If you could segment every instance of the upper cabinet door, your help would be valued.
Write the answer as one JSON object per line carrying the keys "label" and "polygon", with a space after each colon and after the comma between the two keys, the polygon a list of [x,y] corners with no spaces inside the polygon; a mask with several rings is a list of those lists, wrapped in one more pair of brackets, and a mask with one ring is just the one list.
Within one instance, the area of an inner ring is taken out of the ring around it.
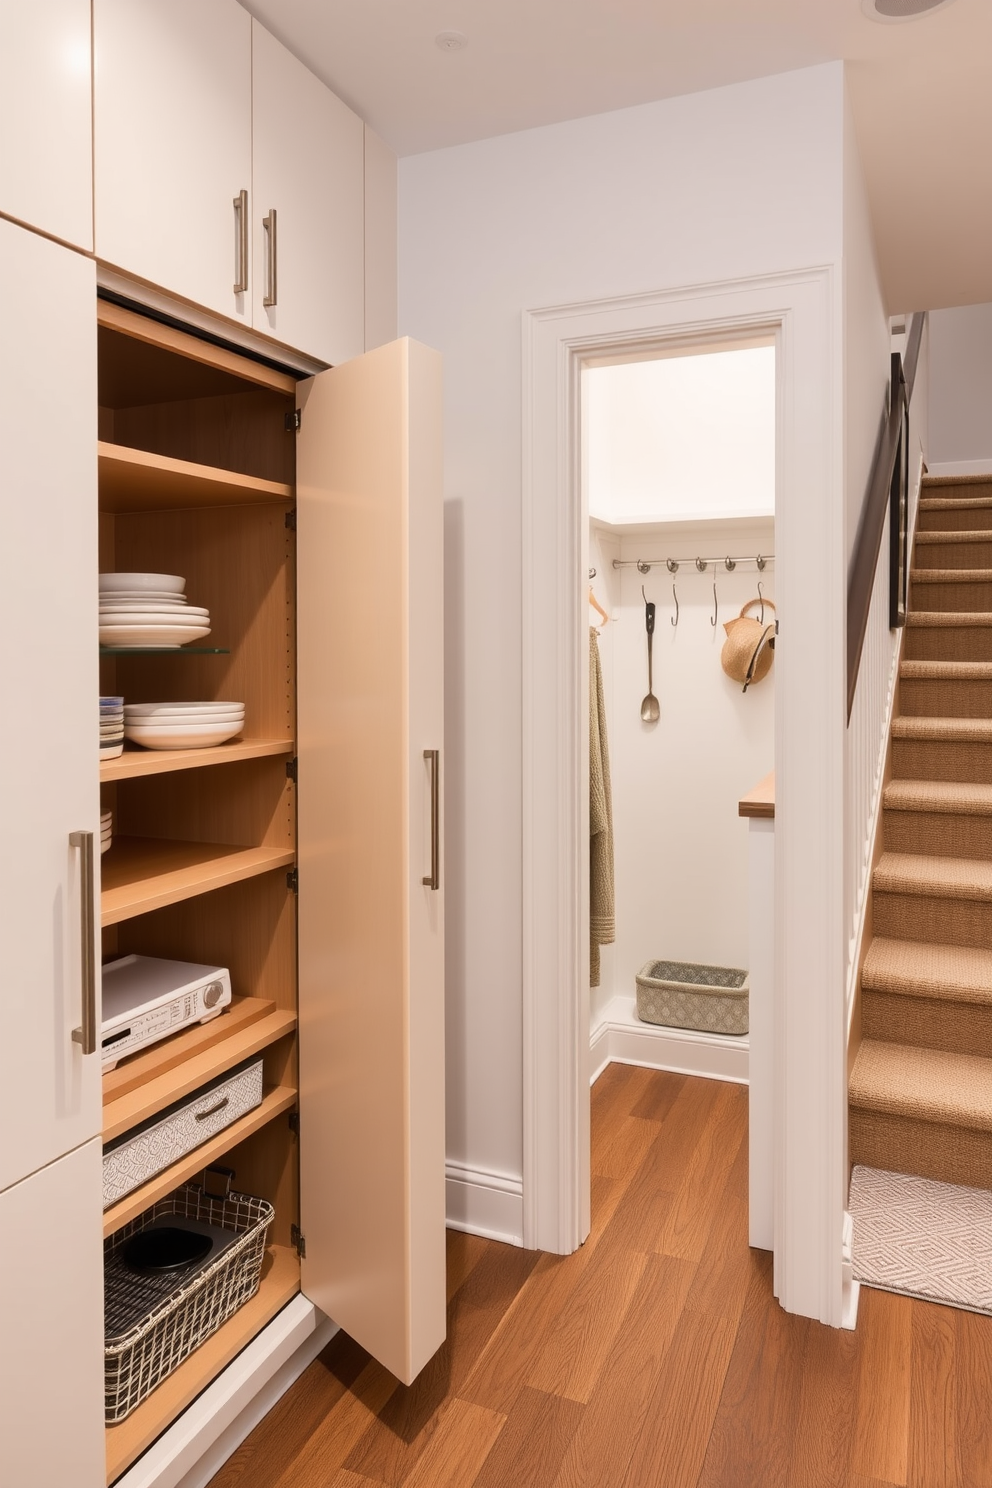
{"label": "upper cabinet door", "polygon": [[[83,915],[93,924],[99,887],[96,388],[95,268],[92,259],[0,219],[0,282],[9,287],[4,310],[4,356],[0,379],[0,445],[4,452],[4,575],[0,593],[0,621],[6,638],[2,670],[6,726],[0,733],[0,774],[5,782],[0,890],[0,943],[3,971],[3,1036],[0,1051],[0,1190],[101,1132],[101,1056],[83,1053],[72,1032],[83,1023]],[[81,896],[81,849],[69,840],[74,832],[95,833],[95,879],[92,902]],[[92,952],[86,969],[96,972]]]}
{"label": "upper cabinet door", "polygon": [[234,320],[252,321],[247,222],[242,233],[243,198],[251,186],[251,18],[235,0],[94,0],[95,82],[95,232],[97,256],[106,263]]}
{"label": "upper cabinet door", "polygon": [[90,14],[90,0],[48,0],[43,4],[12,0],[0,0],[0,137],[5,143],[0,155],[0,212],[89,251],[93,248]]}
{"label": "upper cabinet door", "polygon": [[252,22],[253,158],[254,328],[333,366],[358,355],[364,350],[364,127],[362,121],[257,22]]}
{"label": "upper cabinet door", "polygon": [[443,865],[441,861],[442,627],[441,375],[439,354],[406,340],[384,346],[306,383],[298,450],[298,730],[301,1222],[306,1242],[303,1291],[399,1379],[409,1384],[445,1337],[443,982]]}

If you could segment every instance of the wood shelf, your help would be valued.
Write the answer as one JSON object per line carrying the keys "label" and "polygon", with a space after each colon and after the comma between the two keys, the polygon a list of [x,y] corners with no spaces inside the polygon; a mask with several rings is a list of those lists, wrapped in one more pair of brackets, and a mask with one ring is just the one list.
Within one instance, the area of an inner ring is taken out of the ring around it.
{"label": "wood shelf", "polygon": [[[172,1051],[165,1052],[166,1041],[134,1059],[144,1065],[141,1075],[122,1066],[104,1076],[103,1142],[111,1141],[295,1030],[297,1021],[295,1013],[279,1010],[263,999],[241,998],[232,1012],[175,1036],[185,1040],[186,1057],[178,1060]],[[131,1081],[128,1090],[108,1088],[109,1082],[119,1073]],[[154,1059],[160,1048],[168,1062],[164,1067]]]}
{"label": "wood shelf", "polygon": [[113,1483],[260,1331],[300,1291],[300,1261],[291,1247],[273,1245],[268,1248],[263,1261],[262,1276],[258,1292],[209,1338],[181,1365],[124,1421],[106,1428],[107,1483]]}
{"label": "wood shelf", "polygon": [[756,786],[739,801],[739,816],[771,819],[775,818],[775,772],[772,771]]}
{"label": "wood shelf", "polygon": [[293,501],[295,488],[287,483],[268,480],[107,442],[101,440],[98,444],[99,503],[101,510],[117,513]]}
{"label": "wood shelf", "polygon": [[266,1091],[261,1104],[105,1211],[103,1217],[103,1237],[109,1236],[181,1185],[192,1180],[219,1157],[296,1104],[298,1093],[294,1087],[279,1086]]}
{"label": "wood shelf", "polygon": [[178,841],[166,839],[117,837],[102,861],[101,925],[105,927],[180,901],[294,863],[295,849],[282,847],[244,847],[227,844]]}
{"label": "wood shelf", "polygon": [[123,755],[100,762],[100,782],[104,783],[183,770],[209,767],[237,761],[294,753],[295,745],[293,739],[241,739],[234,742],[208,748],[173,750],[145,750],[126,746]]}

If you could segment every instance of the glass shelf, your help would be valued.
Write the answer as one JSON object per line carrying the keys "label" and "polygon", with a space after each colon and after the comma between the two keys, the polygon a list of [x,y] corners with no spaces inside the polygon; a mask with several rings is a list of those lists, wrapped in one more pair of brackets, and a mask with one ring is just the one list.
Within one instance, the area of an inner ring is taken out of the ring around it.
{"label": "glass shelf", "polygon": [[210,648],[184,645],[179,647],[159,646],[107,646],[100,644],[99,649],[100,656],[119,656],[144,654],[167,655],[230,655],[230,648]]}

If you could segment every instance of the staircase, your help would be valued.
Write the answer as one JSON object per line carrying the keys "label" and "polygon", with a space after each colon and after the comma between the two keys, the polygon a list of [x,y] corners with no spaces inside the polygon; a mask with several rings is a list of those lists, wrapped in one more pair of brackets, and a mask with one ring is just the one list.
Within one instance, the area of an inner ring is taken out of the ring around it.
{"label": "staircase", "polygon": [[851,1163],[992,1190],[992,478],[929,478],[922,489],[911,573],[910,605],[900,671],[899,712],[892,725],[892,777],[883,794],[883,850],[872,878],[872,938],[862,970],[862,1040],[848,1084]]}

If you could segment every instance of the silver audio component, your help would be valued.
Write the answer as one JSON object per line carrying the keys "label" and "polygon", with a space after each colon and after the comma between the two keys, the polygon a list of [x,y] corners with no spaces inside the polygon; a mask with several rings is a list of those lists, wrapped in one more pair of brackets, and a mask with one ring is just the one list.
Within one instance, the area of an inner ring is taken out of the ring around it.
{"label": "silver audio component", "polygon": [[230,976],[227,968],[129,954],[103,966],[103,1019],[99,1038],[103,1069],[112,1069],[120,1058],[155,1043],[187,1026],[215,1018],[232,999]]}

